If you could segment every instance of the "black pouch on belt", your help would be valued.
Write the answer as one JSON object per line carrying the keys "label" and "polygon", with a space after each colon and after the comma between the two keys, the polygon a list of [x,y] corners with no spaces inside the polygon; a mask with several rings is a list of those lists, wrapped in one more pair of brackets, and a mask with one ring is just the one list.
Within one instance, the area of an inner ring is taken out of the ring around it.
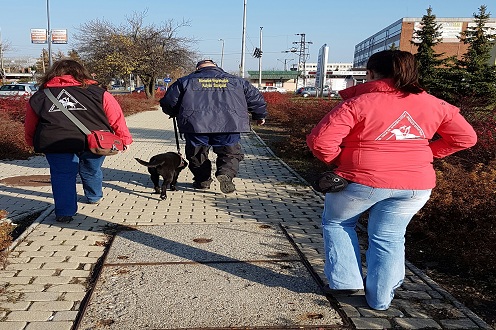
{"label": "black pouch on belt", "polygon": [[314,181],[311,182],[312,187],[318,192],[327,193],[338,192],[344,189],[348,185],[348,181],[344,178],[338,175],[331,171],[320,174]]}

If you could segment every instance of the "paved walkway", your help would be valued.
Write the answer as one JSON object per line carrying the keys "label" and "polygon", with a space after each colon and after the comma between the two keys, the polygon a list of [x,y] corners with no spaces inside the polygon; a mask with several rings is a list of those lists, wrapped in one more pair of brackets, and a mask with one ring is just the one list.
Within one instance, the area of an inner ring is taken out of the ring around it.
{"label": "paved walkway", "polygon": [[[6,268],[0,271],[0,283],[4,289],[0,297],[0,329],[124,329],[115,326],[118,320],[101,319],[92,321],[86,312],[96,301],[100,290],[117,276],[118,270],[104,276],[107,247],[121,248],[130,242],[120,237],[120,247],[115,246],[121,229],[135,229],[165,244],[171,241],[175,231],[183,238],[185,232],[198,230],[206,225],[223,226],[259,226],[276,230],[278,239],[285,240],[295,249],[290,262],[303,264],[305,276],[318,287],[324,284],[320,215],[322,211],[322,196],[312,191],[300,177],[272,153],[254,133],[244,135],[242,142],[246,157],[241,167],[239,178],[235,179],[236,192],[229,195],[222,194],[215,180],[210,191],[194,190],[191,185],[192,177],[187,169],[181,173],[177,191],[168,193],[168,200],[162,201],[153,193],[146,168],[136,162],[133,157],[148,159],[155,154],[175,150],[174,134],[171,121],[158,110],[130,116],[127,121],[135,140],[129,152],[107,158],[104,164],[104,200],[98,205],[79,204],[78,214],[70,225],[55,223],[49,186],[12,186],[0,184],[0,208],[9,211],[9,217],[15,221],[30,213],[42,213],[37,219],[12,246]],[[253,319],[252,330],[262,326],[273,329],[305,328],[378,329],[491,329],[487,324],[411,264],[407,263],[407,278],[388,311],[380,312],[367,308],[362,292],[349,296],[328,297],[325,301],[326,311],[317,315],[307,315],[307,322],[282,320],[282,312],[259,324]],[[49,175],[48,166],[43,156],[23,161],[0,161],[0,179],[23,175]],[[174,327],[164,323],[150,327],[135,325],[135,329],[153,328],[215,328],[212,324],[200,319],[194,324],[186,322],[187,315],[177,319],[175,314],[168,310],[170,320],[176,319]],[[231,280],[240,279],[248,280],[262,290],[267,289],[267,278],[248,277],[243,275],[248,270],[237,267],[227,271]],[[132,251],[139,250],[149,256],[160,250],[148,250],[155,245],[141,238],[133,242]],[[236,243],[232,241],[229,249],[210,251],[208,257],[223,258],[237,248]],[[208,292],[220,296],[218,282],[210,281],[208,276],[201,279]],[[267,306],[263,300],[245,303],[245,307],[260,313]],[[222,308],[217,311],[218,328],[231,328],[248,325],[231,323],[224,327]],[[268,270],[268,264],[257,268],[261,274],[280,275],[282,271]],[[232,293],[230,305],[238,305],[243,297]],[[168,288],[179,295],[181,290],[188,290],[188,284]],[[313,289],[304,291],[293,290],[294,297],[302,297]],[[314,297],[315,310],[322,307],[322,301]],[[135,278],[129,278],[128,286],[139,285]],[[247,252],[251,247],[240,245],[239,251]],[[163,283],[158,283],[156,289],[163,290]],[[270,267],[281,260],[271,260]],[[79,193],[82,199],[82,187],[78,185]],[[194,253],[201,253],[204,249],[195,249]],[[326,299],[321,293],[317,292],[318,297]],[[113,257],[120,259],[119,252]],[[281,285],[285,290],[290,285]]]}

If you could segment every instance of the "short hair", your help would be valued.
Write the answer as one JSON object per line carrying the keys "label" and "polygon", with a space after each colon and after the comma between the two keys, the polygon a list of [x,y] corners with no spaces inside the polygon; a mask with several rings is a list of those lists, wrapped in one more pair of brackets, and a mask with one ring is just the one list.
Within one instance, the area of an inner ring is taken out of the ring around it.
{"label": "short hair", "polygon": [[196,68],[198,68],[202,65],[208,63],[214,64],[216,67],[217,65],[213,60],[209,59],[205,59],[200,61],[196,64]]}

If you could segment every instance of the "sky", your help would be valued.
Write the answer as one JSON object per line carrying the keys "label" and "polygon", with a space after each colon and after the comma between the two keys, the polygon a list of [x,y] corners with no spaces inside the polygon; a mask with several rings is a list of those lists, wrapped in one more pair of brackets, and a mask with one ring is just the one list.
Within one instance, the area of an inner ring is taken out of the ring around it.
{"label": "sky", "polygon": [[[362,0],[347,1],[314,0],[246,0],[246,17],[245,70],[258,70],[259,61],[252,56],[254,49],[260,46],[260,34],[262,34],[262,70],[285,70],[298,63],[301,35],[305,35],[308,56],[305,62],[316,63],[319,50],[324,44],[329,47],[328,63],[352,62],[355,45],[403,17],[422,17],[430,5],[437,18],[458,17],[473,17],[481,5],[485,5],[492,18],[496,15],[496,2],[485,0],[478,1],[470,0]],[[189,24],[178,29],[177,35],[198,40],[189,46],[199,53],[199,59],[211,58],[229,72],[237,72],[241,63],[242,51],[244,0],[138,0],[49,0],[7,1],[3,0],[1,4],[2,17],[0,21],[1,42],[10,47],[3,55],[5,59],[26,56],[39,57],[46,44],[31,44],[31,29],[46,29],[50,20],[50,30],[67,29],[68,45],[52,44],[52,54],[60,50],[65,53],[71,49],[72,36],[78,33],[83,24],[96,20],[104,20],[118,27],[126,23],[126,19],[137,13],[144,13],[145,24],[159,26],[170,20],[176,23],[187,22]],[[296,53],[286,52],[294,48],[298,49]]]}

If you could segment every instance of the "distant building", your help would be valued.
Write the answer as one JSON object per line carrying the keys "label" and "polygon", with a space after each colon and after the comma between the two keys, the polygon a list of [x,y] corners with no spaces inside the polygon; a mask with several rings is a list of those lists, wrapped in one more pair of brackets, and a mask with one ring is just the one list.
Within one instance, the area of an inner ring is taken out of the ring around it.
{"label": "distant building", "polygon": [[299,72],[291,70],[292,71],[266,71],[262,70],[261,75],[260,75],[259,71],[248,71],[248,79],[254,86],[258,87],[259,82],[261,77],[262,84],[261,87],[266,86],[271,86],[283,88],[288,91],[292,91],[296,90],[296,82]]}
{"label": "distant building", "polygon": [[18,57],[14,58],[3,58],[2,61],[3,61],[2,65],[4,73],[4,77],[0,71],[0,76],[1,78],[0,83],[11,83],[20,82],[35,81],[35,71],[31,69],[36,65],[36,61],[37,59],[29,57]]}
{"label": "distant building", "polygon": [[[304,68],[302,63],[299,68],[297,64],[289,71],[262,71],[262,87],[267,86],[272,86],[284,88],[289,91],[295,91],[297,88],[305,86],[315,86],[315,80],[317,69],[317,63],[310,63],[306,62]],[[345,63],[328,63],[326,67],[327,69],[324,85],[329,86],[331,90],[339,91],[352,85],[363,82],[365,78],[365,70],[354,70],[351,62]],[[248,71],[249,77],[249,81],[254,85],[258,87],[259,79],[259,71]]]}
{"label": "distant building", "polygon": [[[417,52],[417,47],[410,42],[414,39],[413,34],[415,30],[421,29],[421,22],[422,18],[402,18],[364,40],[355,46],[353,67],[358,68],[364,68],[369,57],[373,54],[380,51],[390,49],[394,46],[398,49],[415,53]],[[436,53],[445,53],[443,57],[456,56],[460,59],[466,53],[468,46],[459,40],[460,33],[467,30],[467,27],[475,27],[474,18],[436,18],[436,23],[441,26],[442,37],[442,41],[433,48]],[[496,28],[496,18],[489,18],[485,26],[491,28]],[[493,47],[491,64],[495,64],[496,51]],[[496,34],[496,29],[491,32]]]}

